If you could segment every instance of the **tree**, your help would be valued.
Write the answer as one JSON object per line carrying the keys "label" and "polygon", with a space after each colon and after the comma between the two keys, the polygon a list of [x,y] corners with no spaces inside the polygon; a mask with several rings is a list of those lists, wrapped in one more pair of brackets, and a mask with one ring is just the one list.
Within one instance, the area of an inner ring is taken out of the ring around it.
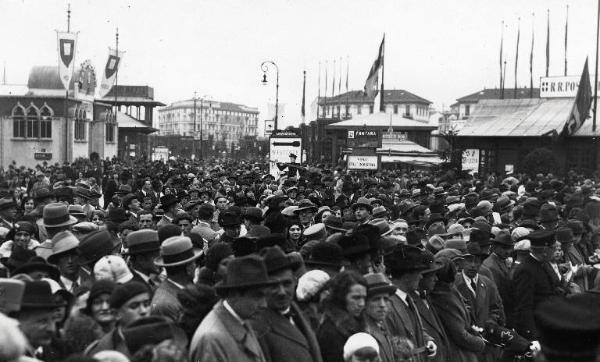
{"label": "tree", "polygon": [[521,170],[526,173],[530,175],[534,175],[540,173],[544,174],[551,173],[555,174],[559,173],[558,167],[558,163],[551,150],[541,147],[543,148],[537,148],[528,153],[523,159],[521,163]]}

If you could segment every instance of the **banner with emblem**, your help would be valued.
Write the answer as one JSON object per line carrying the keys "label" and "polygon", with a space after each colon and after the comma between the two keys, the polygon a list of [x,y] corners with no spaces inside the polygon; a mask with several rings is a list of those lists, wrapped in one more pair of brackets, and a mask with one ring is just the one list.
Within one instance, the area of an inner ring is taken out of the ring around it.
{"label": "banner with emblem", "polygon": [[109,47],[109,55],[107,60],[102,78],[99,89],[99,97],[101,98],[105,96],[109,93],[110,89],[115,85],[116,77],[120,64],[125,52],[123,51],[118,51],[115,49]]}
{"label": "banner with emblem", "polygon": [[77,40],[77,33],[65,32],[57,32],[57,36],[59,57],[59,77],[65,88],[67,91],[69,89],[69,85],[73,75],[75,60]]}

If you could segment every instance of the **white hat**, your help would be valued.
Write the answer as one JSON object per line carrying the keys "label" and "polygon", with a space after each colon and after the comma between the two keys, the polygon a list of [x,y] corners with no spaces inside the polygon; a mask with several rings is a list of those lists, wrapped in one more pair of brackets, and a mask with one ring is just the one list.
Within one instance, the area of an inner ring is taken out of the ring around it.
{"label": "white hat", "polygon": [[129,360],[125,355],[120,352],[112,350],[107,350],[96,353],[93,357],[94,359],[99,361],[102,362],[129,362]]}
{"label": "white hat", "polygon": [[282,215],[292,217],[295,215],[294,212],[294,211],[298,209],[298,206],[289,206],[285,208],[281,211],[281,213]]}
{"label": "white hat", "polygon": [[3,348],[0,352],[0,360],[7,361],[20,361],[20,359],[25,353],[27,345],[27,339],[21,331],[19,327],[19,322],[0,313],[0,344]]}
{"label": "white hat", "polygon": [[529,234],[530,232],[530,230],[524,227],[517,227],[512,231],[511,236],[512,240],[515,241],[520,238]]}
{"label": "white hat", "polygon": [[515,242],[514,249],[516,251],[529,251],[531,245],[530,240],[526,239],[523,239],[516,243]]}
{"label": "white hat", "polygon": [[373,348],[379,355],[379,347],[377,341],[369,333],[359,332],[349,337],[345,344],[343,348],[343,354],[344,360],[349,361],[349,360],[355,352],[363,348],[368,347]]}
{"label": "white hat", "polygon": [[326,283],[329,281],[330,277],[327,273],[321,270],[311,270],[302,275],[299,279],[296,291],[296,296],[299,301],[305,301],[309,300],[322,290]]}
{"label": "white hat", "polygon": [[133,275],[127,266],[126,262],[124,261],[122,257],[115,255],[107,255],[98,260],[94,266],[94,275],[96,280],[108,279],[120,284],[125,283],[133,279]]}

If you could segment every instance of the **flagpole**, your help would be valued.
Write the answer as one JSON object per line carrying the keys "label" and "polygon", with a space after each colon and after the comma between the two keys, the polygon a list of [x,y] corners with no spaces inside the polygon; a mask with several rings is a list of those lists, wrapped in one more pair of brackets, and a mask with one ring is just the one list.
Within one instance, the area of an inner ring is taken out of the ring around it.
{"label": "flagpole", "polygon": [[546,52],[546,77],[550,76],[549,75],[550,54],[550,34],[549,17],[550,11],[548,8],[547,13],[547,33]]}
{"label": "flagpole", "polygon": [[385,51],[385,34],[384,32],[383,40],[383,44],[381,62],[381,72],[382,76],[381,78],[380,99],[380,112],[385,112],[384,103],[384,69],[385,69],[384,65],[384,61],[385,55],[384,57]]}
{"label": "flagpole", "polygon": [[515,81],[514,96],[515,100],[517,98],[518,80],[517,82],[518,74],[518,55],[519,51],[520,33],[520,16],[518,19],[518,30],[516,47],[515,66]]}
{"label": "flagpole", "polygon": [[499,88],[501,88],[502,90],[503,76],[502,72],[503,54],[503,45],[504,25],[504,20],[502,20],[501,25],[502,23],[501,36],[500,52],[499,67],[500,79]]}
{"label": "flagpole", "polygon": [[[595,134],[596,128],[596,115],[597,111],[598,83],[598,63],[599,49],[600,27],[600,0],[598,0],[598,5],[597,26],[596,49],[595,69],[594,84],[594,96],[593,123],[592,130]],[[584,115],[581,116],[584,117]]]}
{"label": "flagpole", "polygon": [[564,68],[564,76],[567,76],[567,54],[568,34],[568,20],[569,10],[569,6],[567,3],[566,8],[566,14],[565,33],[565,49]]}
{"label": "flagpole", "polygon": [[306,84],[306,70],[303,70],[303,89],[302,106],[301,113],[302,119],[302,123],[305,124],[305,102]]}
{"label": "flagpole", "polygon": [[347,54],[347,63],[346,82],[345,84],[346,88],[346,108],[348,111],[345,111],[345,118],[347,118],[349,117],[349,82],[348,84],[349,76],[349,56]]}
{"label": "flagpole", "polygon": [[[119,67],[116,68],[115,77],[115,87],[114,85],[115,93],[115,121],[117,118],[117,114],[119,110],[118,103],[117,105],[118,91],[118,75]],[[119,55],[119,37],[118,26],[116,29],[116,33],[115,37],[116,41],[116,53],[118,57]]]}
{"label": "flagpole", "polygon": [[501,95],[502,93],[502,99],[504,99],[505,84],[506,70],[506,66],[507,64],[506,59],[503,64],[503,79],[502,90]]}
{"label": "flagpole", "polygon": [[327,116],[327,112],[328,108],[327,103],[327,92],[328,74],[328,60],[326,60],[325,63],[325,87],[324,91],[325,113],[325,117]]}
{"label": "flagpole", "polygon": [[[67,85],[65,93],[64,109],[65,117],[65,163],[69,163],[68,147],[69,149],[69,128],[68,105],[68,91],[69,85]],[[67,13],[67,32],[70,33],[70,25],[71,13],[70,4],[69,2]]]}
{"label": "flagpole", "polygon": [[320,100],[320,93],[321,71],[321,63],[319,60],[318,77],[318,87],[317,106],[317,119],[319,118],[320,110],[319,106]]}
{"label": "flagpole", "polygon": [[531,45],[530,62],[530,98],[533,98],[533,64],[534,46],[534,42],[535,34],[534,30],[535,26],[535,13],[532,13],[532,41]]}

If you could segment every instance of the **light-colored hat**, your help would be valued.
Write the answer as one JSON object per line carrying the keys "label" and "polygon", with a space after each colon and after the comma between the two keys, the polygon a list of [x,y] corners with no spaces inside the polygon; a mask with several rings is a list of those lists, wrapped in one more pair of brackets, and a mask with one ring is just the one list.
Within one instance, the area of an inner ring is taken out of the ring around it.
{"label": "light-colored hat", "polygon": [[184,265],[189,263],[200,257],[203,253],[203,250],[194,248],[190,238],[183,236],[172,236],[162,242],[160,250],[160,256],[154,260],[155,265],[164,267]]}
{"label": "light-colored hat", "polygon": [[132,280],[133,276],[122,257],[115,255],[107,255],[98,260],[94,266],[93,272],[96,280],[110,280],[117,283],[122,284]]}
{"label": "light-colored hat", "polygon": [[344,345],[343,350],[343,354],[344,360],[348,361],[352,356],[355,352],[363,348],[369,347],[376,351],[379,355],[379,346],[377,342],[374,337],[367,333],[359,332],[349,337]]}
{"label": "light-colored hat", "polygon": [[316,269],[307,272],[299,278],[297,287],[296,292],[297,299],[300,301],[308,301],[320,292],[324,288],[325,284],[329,281],[330,277],[327,273],[321,270]]}
{"label": "light-colored hat", "polygon": [[531,246],[530,240],[526,239],[524,239],[514,244],[514,251],[529,251]]}
{"label": "light-colored hat", "polygon": [[512,231],[511,236],[512,240],[516,242],[518,239],[528,235],[530,232],[531,231],[527,228],[523,227],[517,227]]}
{"label": "light-colored hat", "polygon": [[47,258],[48,262],[55,264],[57,256],[64,253],[71,251],[79,247],[79,240],[69,231],[61,231],[55,235],[52,239],[52,252]]}
{"label": "light-colored hat", "polygon": [[73,225],[79,221],[74,217],[69,214],[67,205],[60,203],[52,203],[47,205],[43,209],[43,225],[46,227],[59,227]]}
{"label": "light-colored hat", "polygon": [[327,236],[325,225],[324,223],[318,223],[308,227],[304,230],[303,234],[307,240],[324,240]]}
{"label": "light-colored hat", "polygon": [[299,209],[298,208],[298,206],[288,206],[281,211],[281,214],[285,216],[291,217],[295,216],[295,210]]}

